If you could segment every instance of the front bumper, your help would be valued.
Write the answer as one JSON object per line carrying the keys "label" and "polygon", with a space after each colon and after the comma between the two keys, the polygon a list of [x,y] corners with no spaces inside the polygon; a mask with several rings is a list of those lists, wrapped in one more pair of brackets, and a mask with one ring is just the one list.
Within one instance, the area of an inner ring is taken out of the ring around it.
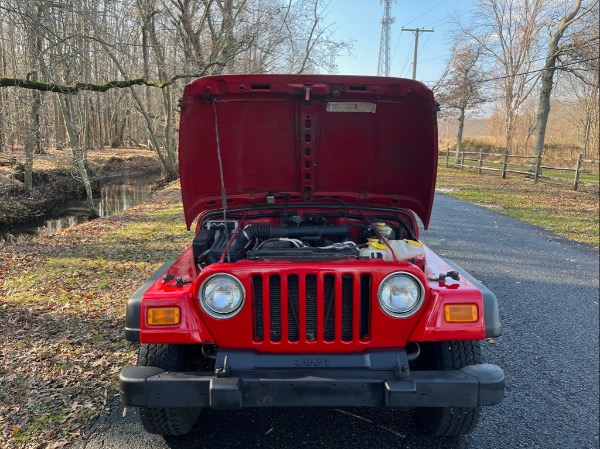
{"label": "front bumper", "polygon": [[124,369],[120,376],[120,395],[122,404],[139,407],[208,407],[218,409],[238,409],[244,407],[288,407],[303,406],[356,407],[362,406],[404,408],[427,407],[470,407],[494,405],[502,401],[504,393],[504,373],[499,367],[489,364],[471,365],[458,370],[408,372],[401,361],[406,359],[395,353],[396,366],[387,370],[359,367],[354,362],[352,367],[336,368],[335,356],[327,355],[328,367],[304,369],[267,369],[235,370],[231,367],[213,373],[167,372],[155,367],[132,367]]}

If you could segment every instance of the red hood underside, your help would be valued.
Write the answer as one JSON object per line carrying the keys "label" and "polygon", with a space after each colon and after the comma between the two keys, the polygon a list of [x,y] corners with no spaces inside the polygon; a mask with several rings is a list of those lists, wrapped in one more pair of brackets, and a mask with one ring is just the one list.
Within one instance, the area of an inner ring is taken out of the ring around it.
{"label": "red hood underside", "polygon": [[406,208],[415,211],[427,228],[433,201],[437,161],[437,127],[433,94],[426,86],[413,80],[371,77],[308,75],[227,75],[200,78],[186,86],[182,103],[180,131],[179,160],[183,203],[188,228],[201,211],[222,207],[222,180],[228,207],[266,204],[268,195],[292,204],[322,198],[335,198],[348,204]]}

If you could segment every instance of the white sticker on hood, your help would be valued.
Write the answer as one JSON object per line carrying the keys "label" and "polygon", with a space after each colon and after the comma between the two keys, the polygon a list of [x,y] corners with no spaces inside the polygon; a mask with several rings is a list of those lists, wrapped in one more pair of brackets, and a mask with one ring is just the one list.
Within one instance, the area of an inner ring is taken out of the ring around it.
{"label": "white sticker on hood", "polygon": [[359,112],[376,113],[376,104],[368,102],[328,102],[326,107],[327,112]]}

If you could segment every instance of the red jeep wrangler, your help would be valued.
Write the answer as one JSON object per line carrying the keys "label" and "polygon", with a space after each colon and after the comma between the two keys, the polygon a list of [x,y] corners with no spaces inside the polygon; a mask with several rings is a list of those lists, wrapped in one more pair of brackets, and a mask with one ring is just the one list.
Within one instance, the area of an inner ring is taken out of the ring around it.
{"label": "red jeep wrangler", "polygon": [[502,334],[495,295],[454,263],[440,258],[419,241],[419,218],[427,229],[433,202],[437,161],[436,105],[431,91],[421,83],[407,79],[310,75],[230,75],[199,78],[186,87],[181,103],[179,159],[183,205],[188,228],[197,217],[196,234],[190,246],[176,261],[166,263],[128,300],[125,337],[140,344],[138,366],[124,369],[119,377],[122,403],[140,408],[141,421],[148,432],[166,435],[188,434],[204,407],[217,408],[315,406],[340,407],[389,407],[414,410],[423,428],[432,434],[448,436],[469,433],[477,423],[480,407],[502,402],[505,376],[498,366],[482,363],[480,340]]}

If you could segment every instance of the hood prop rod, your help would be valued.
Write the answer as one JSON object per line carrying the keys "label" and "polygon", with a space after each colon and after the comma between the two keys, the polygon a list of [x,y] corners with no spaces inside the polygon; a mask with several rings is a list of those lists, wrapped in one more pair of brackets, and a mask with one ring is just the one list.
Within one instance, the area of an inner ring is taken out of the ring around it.
{"label": "hood prop rod", "polygon": [[[217,155],[219,166],[221,186],[221,198],[223,213],[224,231],[228,242],[229,236],[227,221],[227,200],[222,161],[221,154],[219,134],[218,121],[216,106],[217,99],[214,96],[212,99],[214,115],[216,142]],[[226,247],[227,262],[230,263],[229,243]]]}

